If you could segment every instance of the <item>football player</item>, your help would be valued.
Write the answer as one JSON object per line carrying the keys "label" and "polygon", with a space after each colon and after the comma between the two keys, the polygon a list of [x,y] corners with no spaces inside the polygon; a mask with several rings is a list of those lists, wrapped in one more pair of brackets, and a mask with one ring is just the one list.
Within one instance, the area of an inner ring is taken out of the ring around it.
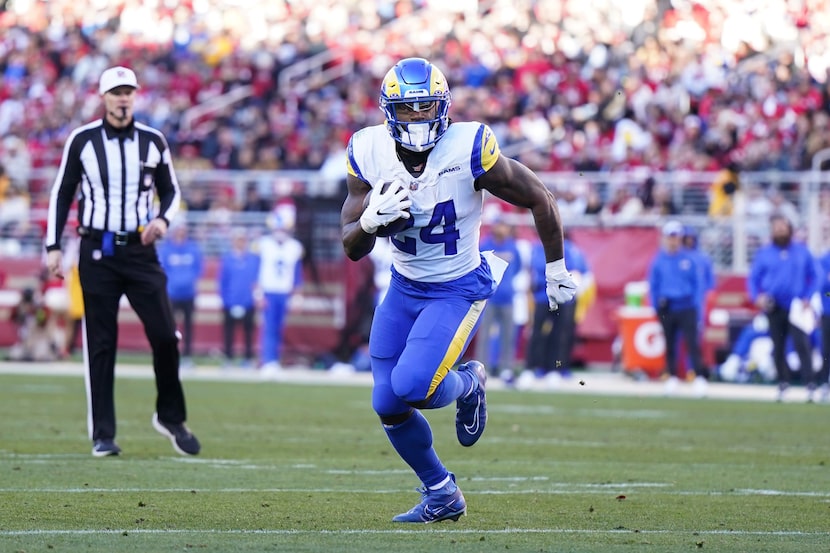
{"label": "football player", "polygon": [[493,255],[479,252],[479,237],[484,191],[531,211],[547,258],[546,277],[550,310],[573,299],[576,286],[563,260],[563,228],[555,198],[532,171],[513,159],[501,155],[496,137],[487,125],[479,122],[450,122],[451,93],[442,70],[423,58],[406,58],[393,65],[382,81],[379,103],[387,122],[364,128],[352,135],[347,150],[347,196],[341,210],[342,239],[346,255],[355,261],[372,251],[378,233],[389,225],[394,225],[391,286],[375,312],[369,342],[373,379],[372,404],[394,449],[423,482],[421,501],[410,510],[392,518],[397,522],[427,523],[458,518],[466,512],[466,502],[452,475],[435,453],[431,428],[420,410],[441,408],[456,403],[456,435],[462,446],[473,446],[483,433],[487,417],[485,390],[486,372],[482,362],[469,361],[456,367],[476,331],[487,298],[492,295],[507,264]]}

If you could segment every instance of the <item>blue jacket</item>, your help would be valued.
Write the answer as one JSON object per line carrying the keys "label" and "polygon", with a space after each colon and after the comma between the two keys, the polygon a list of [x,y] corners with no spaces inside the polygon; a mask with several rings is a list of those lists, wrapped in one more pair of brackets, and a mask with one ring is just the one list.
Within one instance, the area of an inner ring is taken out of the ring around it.
{"label": "blue jacket", "polygon": [[804,243],[792,242],[788,247],[784,248],[771,244],[761,247],[755,254],[747,281],[748,292],[751,300],[755,301],[760,294],[769,294],[778,306],[788,308],[794,298],[809,299],[819,288],[818,264]]}
{"label": "blue jacket", "polygon": [[167,275],[167,289],[170,299],[174,301],[181,300],[191,300],[195,298],[197,290],[197,281],[201,277],[203,269],[203,256],[201,248],[197,242],[189,240],[179,243],[172,241],[163,241],[158,251],[159,260]]}
{"label": "blue jacket", "polygon": [[823,309],[823,316],[830,316],[830,251],[827,251],[822,257],[817,260],[819,273],[819,291],[821,298]]}
{"label": "blue jacket", "polygon": [[701,274],[696,257],[687,250],[681,249],[671,254],[665,249],[660,249],[651,264],[648,275],[649,291],[652,304],[656,309],[663,307],[671,311],[675,311],[691,308],[697,308],[701,292]]}
{"label": "blue jacket", "polygon": [[515,291],[513,284],[513,280],[521,269],[522,261],[514,238],[508,238],[501,242],[497,243],[488,236],[480,242],[480,250],[483,251],[493,250],[496,255],[509,263],[501,281],[494,293],[488,301],[489,304],[506,305],[512,304]]}
{"label": "blue jacket", "polygon": [[697,248],[688,248],[687,250],[697,264],[700,274],[700,284],[699,293],[697,301],[697,306],[700,313],[702,315],[707,292],[713,289],[716,284],[713,262],[709,255]]}
{"label": "blue jacket", "polygon": [[[543,246],[540,241],[534,245],[531,255],[530,269],[531,271],[531,289],[533,294],[534,302],[540,304],[547,304],[549,300],[547,296],[545,270],[547,263]],[[578,246],[568,239],[564,239],[564,256],[565,264],[568,270],[585,274],[590,272],[587,260]]]}
{"label": "blue jacket", "polygon": [[704,293],[714,288],[716,283],[713,262],[711,258],[704,252],[698,249],[688,249],[687,251],[689,252],[698,264],[701,275],[701,287]]}
{"label": "blue jacket", "polygon": [[228,252],[221,257],[218,279],[218,287],[223,306],[227,308],[238,306],[249,308],[254,307],[254,291],[258,281],[260,258],[256,254],[249,252]]}

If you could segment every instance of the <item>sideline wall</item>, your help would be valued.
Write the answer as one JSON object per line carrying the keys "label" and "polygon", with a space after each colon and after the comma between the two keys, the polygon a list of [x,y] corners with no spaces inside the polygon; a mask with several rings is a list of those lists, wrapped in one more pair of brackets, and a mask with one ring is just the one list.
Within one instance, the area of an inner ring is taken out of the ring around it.
{"label": "sideline wall", "polygon": [[[373,304],[372,265],[368,258],[356,263],[342,259],[305,271],[303,288],[291,301],[284,346],[286,361],[313,364],[348,360],[349,352],[362,343],[368,332]],[[616,312],[624,303],[624,287],[627,282],[644,280],[650,263],[660,244],[659,230],[653,227],[604,228],[598,227],[577,227],[570,230],[572,239],[585,253],[597,282],[597,299],[578,328],[574,361],[588,363],[608,363],[612,361],[612,344],[620,330]],[[214,257],[206,260],[206,272],[199,284],[194,341],[194,351],[201,355],[220,353],[222,341],[222,317],[215,279],[218,263]],[[9,321],[11,309],[22,289],[28,286],[38,287],[39,258],[4,259],[0,265],[0,347],[5,348],[14,343],[16,330]],[[124,299],[120,317],[119,347],[127,350],[148,351],[148,346],[140,323]],[[719,282],[726,282],[733,293],[740,294],[742,277],[720,275]],[[705,351],[711,359],[713,355],[711,346]],[[241,335],[237,342],[237,351],[241,351]]]}

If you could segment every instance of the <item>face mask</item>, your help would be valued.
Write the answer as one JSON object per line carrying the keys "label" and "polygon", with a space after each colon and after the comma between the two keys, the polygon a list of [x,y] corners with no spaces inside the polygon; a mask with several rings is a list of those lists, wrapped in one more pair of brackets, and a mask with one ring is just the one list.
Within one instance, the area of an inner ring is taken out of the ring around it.
{"label": "face mask", "polygon": [[401,133],[402,145],[408,149],[420,152],[424,150],[424,145],[435,139],[431,130],[430,123],[409,123],[405,125],[401,125]]}

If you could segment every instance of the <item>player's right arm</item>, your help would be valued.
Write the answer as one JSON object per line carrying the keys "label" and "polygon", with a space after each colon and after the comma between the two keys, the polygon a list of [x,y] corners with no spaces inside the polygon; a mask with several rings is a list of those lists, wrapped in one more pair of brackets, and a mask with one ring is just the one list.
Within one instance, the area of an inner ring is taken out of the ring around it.
{"label": "player's right arm", "polygon": [[347,196],[341,209],[341,221],[342,241],[346,254],[351,260],[356,261],[367,255],[374,247],[376,235],[365,232],[361,226],[360,219],[363,213],[366,198],[372,189],[368,184],[356,176],[349,173],[347,177]]}

